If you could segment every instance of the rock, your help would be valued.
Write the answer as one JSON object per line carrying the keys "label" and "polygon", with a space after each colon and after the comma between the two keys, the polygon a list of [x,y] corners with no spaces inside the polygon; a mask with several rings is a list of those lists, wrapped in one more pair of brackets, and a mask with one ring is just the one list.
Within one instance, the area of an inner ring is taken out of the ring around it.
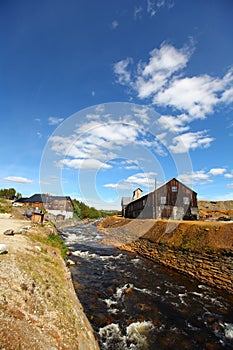
{"label": "rock", "polygon": [[41,252],[42,250],[43,249],[39,246],[35,246],[35,249]]}
{"label": "rock", "polygon": [[14,234],[14,230],[10,229],[6,230],[3,234],[9,236],[13,236]]}
{"label": "rock", "polygon": [[24,230],[28,230],[32,227],[30,226],[25,226],[21,229]]}
{"label": "rock", "polygon": [[66,261],[67,266],[75,265],[75,262],[69,259]]}
{"label": "rock", "polygon": [[0,254],[6,254],[7,253],[7,249],[5,244],[0,244]]}

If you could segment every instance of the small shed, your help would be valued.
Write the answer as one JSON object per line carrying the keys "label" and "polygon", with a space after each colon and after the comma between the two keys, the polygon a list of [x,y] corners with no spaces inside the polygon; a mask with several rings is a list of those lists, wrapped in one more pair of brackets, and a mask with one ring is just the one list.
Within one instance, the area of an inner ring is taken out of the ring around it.
{"label": "small shed", "polygon": [[42,224],[43,223],[44,215],[42,211],[37,209],[33,211],[31,219],[33,223],[40,224]]}

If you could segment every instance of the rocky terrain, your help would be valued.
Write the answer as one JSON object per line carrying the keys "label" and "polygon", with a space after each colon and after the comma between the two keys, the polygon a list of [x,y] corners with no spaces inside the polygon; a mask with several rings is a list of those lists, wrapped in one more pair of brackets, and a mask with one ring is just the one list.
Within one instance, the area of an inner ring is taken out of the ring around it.
{"label": "rocky terrain", "polygon": [[[0,349],[5,350],[57,350],[95,350],[99,348],[94,336],[93,331],[74,292],[70,274],[61,255],[61,249],[54,227],[49,224],[42,226],[31,226],[30,222],[9,218],[1,214],[0,221],[0,245],[6,247],[6,252],[0,255],[0,269],[1,273],[0,284]],[[9,235],[3,234],[7,229]]]}
{"label": "rocky terrain", "polygon": [[199,200],[198,203],[199,212],[200,220],[233,220],[233,200],[225,201],[209,201]]}

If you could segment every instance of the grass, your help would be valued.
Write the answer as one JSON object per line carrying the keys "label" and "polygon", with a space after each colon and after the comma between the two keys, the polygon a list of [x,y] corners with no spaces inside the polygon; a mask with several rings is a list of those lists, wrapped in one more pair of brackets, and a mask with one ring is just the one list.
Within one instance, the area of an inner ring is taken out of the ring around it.
{"label": "grass", "polygon": [[57,234],[49,233],[50,234],[42,235],[38,234],[34,234],[30,237],[35,241],[37,241],[48,246],[59,249],[61,253],[62,258],[65,259],[67,255],[67,253],[66,255],[68,249],[65,245],[62,239]]}
{"label": "grass", "polygon": [[11,213],[12,207],[11,202],[8,200],[1,198],[0,199],[0,213]]}

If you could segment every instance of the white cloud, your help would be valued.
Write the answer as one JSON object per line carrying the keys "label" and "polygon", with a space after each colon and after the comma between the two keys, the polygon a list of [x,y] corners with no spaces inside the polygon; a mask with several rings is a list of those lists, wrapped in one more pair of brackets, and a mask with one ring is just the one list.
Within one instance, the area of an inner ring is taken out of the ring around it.
{"label": "white cloud", "polygon": [[201,171],[197,171],[179,175],[178,179],[185,184],[190,185],[200,184],[204,184],[212,182],[211,178],[210,180],[210,175],[203,170],[199,170]]}
{"label": "white cloud", "polygon": [[29,179],[23,177],[13,176],[9,176],[2,179],[10,182],[21,183],[32,183],[33,181]]}
{"label": "white cloud", "polygon": [[147,11],[150,16],[155,16],[156,14],[161,8],[166,7],[169,9],[173,7],[174,6],[174,2],[171,0],[147,0]]}
{"label": "white cloud", "polygon": [[134,18],[135,20],[139,18],[140,20],[142,17],[143,8],[140,6],[139,7],[135,7],[134,10]]}
{"label": "white cloud", "polygon": [[140,119],[144,124],[148,124],[150,121],[150,119],[148,113],[148,108],[146,107],[141,107],[141,108],[133,106],[132,111],[136,117]]}
{"label": "white cloud", "polygon": [[[53,151],[59,156],[65,157],[62,161],[62,164],[74,168],[98,168],[100,167],[107,168],[111,167],[103,162],[116,158],[116,153],[124,147],[126,146],[137,145],[144,146],[144,140],[138,137],[140,130],[137,124],[126,124],[109,120],[109,123],[101,123],[94,120],[87,123],[84,123],[69,136],[54,136],[50,137],[51,149]],[[153,144],[153,147],[157,146],[152,141],[149,145]],[[125,164],[132,167],[132,161],[131,164]],[[61,163],[57,163],[60,167]]]}
{"label": "white cloud", "polygon": [[42,137],[42,133],[38,132],[36,133],[39,139],[43,138]]}
{"label": "white cloud", "polygon": [[49,125],[57,125],[61,123],[64,119],[64,118],[49,117],[48,121]]}
{"label": "white cloud", "polygon": [[157,10],[156,1],[154,0],[147,0],[147,12],[152,16],[154,16],[156,14]]}
{"label": "white cloud", "polygon": [[221,175],[225,173],[226,171],[226,169],[224,168],[212,168],[209,172],[209,174],[216,176],[217,175]]}
{"label": "white cloud", "polygon": [[104,187],[122,189],[126,189],[124,190],[131,189],[137,187],[146,187],[147,189],[152,188],[155,186],[155,178],[157,174],[154,172],[148,172],[142,173],[144,172],[140,173],[137,173],[133,175],[130,176],[126,179],[120,183],[115,183],[105,184]]}
{"label": "white cloud", "polygon": [[159,125],[160,124],[162,129],[168,130],[173,133],[180,133],[189,130],[189,126],[185,126],[184,124],[186,120],[186,115],[180,115],[176,117],[172,116],[168,116],[164,115],[165,116],[161,116],[158,120]]}
{"label": "white cloud", "polygon": [[[233,181],[232,183],[230,183],[226,186],[229,188],[233,188]],[[232,195],[231,200],[233,197]]]}
{"label": "white cloud", "polygon": [[131,75],[129,71],[127,69],[129,65],[133,62],[131,58],[127,58],[127,59],[119,61],[114,65],[114,72],[117,76],[117,82],[123,85],[128,84],[129,84],[131,79]]}
{"label": "white cloud", "polygon": [[116,29],[119,25],[118,21],[117,20],[113,20],[112,23],[111,27],[112,25],[112,29]]}
{"label": "white cloud", "polygon": [[180,135],[173,138],[173,145],[169,146],[170,150],[175,153],[184,153],[189,151],[190,150],[194,150],[197,148],[208,148],[214,139],[206,135],[206,131],[201,131],[199,132],[191,132]]}
{"label": "white cloud", "polygon": [[107,184],[103,185],[104,187],[109,188],[114,188],[118,190],[127,190],[132,189],[132,186],[128,183],[126,183],[122,182],[124,183]]}
{"label": "white cloud", "polygon": [[137,186],[141,186],[150,187],[155,185],[155,176],[158,175],[154,172],[147,172],[143,173],[143,172],[141,173],[137,173],[128,177],[125,181],[126,183],[130,183]]}
{"label": "white cloud", "polygon": [[[203,119],[209,114],[213,113],[214,109],[222,104],[229,104],[233,102],[233,68],[229,69],[225,76],[221,77],[214,77],[207,74],[190,76],[185,76],[185,69],[193,52],[193,45],[191,41],[190,46],[185,46],[179,49],[172,45],[167,43],[162,43],[161,48],[156,48],[150,52],[150,56],[148,61],[141,61],[137,64],[137,68],[134,72],[130,64],[134,63],[131,57],[120,61],[114,66],[114,71],[117,76],[117,80],[120,84],[128,86],[135,91],[140,99],[150,98],[153,104],[165,107],[169,106],[183,113],[187,114],[188,117],[186,123],[196,119]],[[147,1],[150,6],[155,5],[156,1]]]}
{"label": "white cloud", "polygon": [[225,174],[224,177],[229,178],[233,178],[233,174]]}
{"label": "white cloud", "polygon": [[168,81],[174,73],[180,70],[185,67],[191,54],[191,49],[188,50],[187,47],[177,49],[173,46],[164,42],[159,49],[156,48],[150,52],[150,59],[148,63],[141,63],[138,67],[138,75],[136,78],[136,82],[134,86],[136,89],[140,98],[146,98],[151,96],[157,93],[162,87],[166,85]]}
{"label": "white cloud", "polygon": [[158,93],[154,98],[153,102],[162,105],[168,105],[174,107],[179,110],[184,111],[195,118],[204,118],[206,114],[212,113],[215,105],[219,102],[218,93],[222,90],[223,82],[219,79],[211,77],[207,75],[202,76],[179,79],[180,78],[175,79],[170,83],[169,87],[161,90]]}
{"label": "white cloud", "polygon": [[64,165],[70,168],[79,169],[107,169],[111,168],[111,166],[96,159],[64,159],[60,161],[61,166],[62,165]]}

